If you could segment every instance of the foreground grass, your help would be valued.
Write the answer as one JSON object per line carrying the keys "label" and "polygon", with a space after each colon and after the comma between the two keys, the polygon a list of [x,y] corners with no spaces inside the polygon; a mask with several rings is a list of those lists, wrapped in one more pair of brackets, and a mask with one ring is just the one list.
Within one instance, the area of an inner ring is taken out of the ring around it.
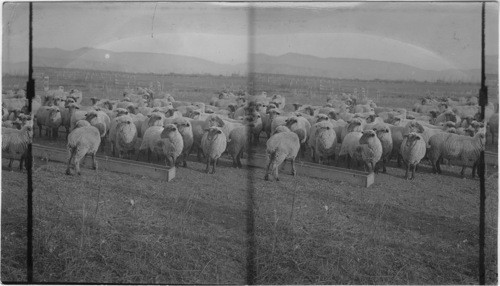
{"label": "foreground grass", "polygon": [[[34,251],[35,281],[40,282],[242,284],[252,281],[258,284],[477,284],[478,238],[478,180],[457,178],[458,168],[446,167],[444,176],[430,174],[427,166],[423,166],[415,181],[403,181],[404,170],[390,167],[387,175],[377,175],[375,184],[368,188],[360,188],[340,181],[315,179],[298,176],[294,179],[285,172],[280,182],[263,181],[264,169],[237,170],[230,168],[228,162],[223,162],[215,175],[202,174],[203,164],[190,162],[188,169],[179,168],[175,179],[168,184],[136,176],[125,176],[104,171],[96,172],[84,167],[82,176],[65,176],[65,164],[36,161],[34,176]],[[23,192],[4,186],[13,184],[20,173],[3,172],[3,189],[2,228],[2,281],[23,281],[24,242],[21,235],[10,245],[4,230],[16,225],[22,235],[25,211],[19,204],[23,202]],[[487,194],[487,272],[489,284],[496,284],[497,170],[489,170]],[[249,206],[255,216],[249,220]]]}

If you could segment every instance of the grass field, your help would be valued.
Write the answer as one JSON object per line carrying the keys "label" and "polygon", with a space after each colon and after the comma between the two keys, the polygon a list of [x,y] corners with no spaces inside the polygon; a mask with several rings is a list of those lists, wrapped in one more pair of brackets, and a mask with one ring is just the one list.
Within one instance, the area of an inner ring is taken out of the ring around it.
{"label": "grass field", "polygon": [[[129,176],[104,171],[94,172],[84,165],[82,176],[64,176],[65,164],[36,160],[33,174],[34,190],[34,279],[39,282],[203,284],[390,284],[478,284],[479,180],[469,178],[459,179],[459,167],[443,166],[444,175],[431,174],[429,165],[421,165],[414,181],[403,180],[404,170],[391,163],[386,174],[379,174],[370,188],[361,188],[342,181],[314,179],[302,176],[291,177],[287,166],[279,182],[264,182],[264,169],[234,169],[226,156],[215,175],[203,174],[204,164],[190,161],[187,168],[178,168],[175,179],[167,183],[133,175]],[[2,282],[25,280],[26,223],[26,173],[2,169]],[[237,77],[134,75],[136,82],[146,83],[156,77],[169,84],[176,100],[207,100],[224,86],[236,89],[246,85],[246,79]],[[432,90],[458,97],[470,90],[477,90],[477,86],[418,83],[399,83],[343,81],[339,83],[342,90],[365,86],[369,91],[384,84],[388,96],[382,96],[383,100],[399,106],[412,105],[423,90]],[[490,166],[487,171],[486,240],[487,284],[497,284],[498,169]],[[313,79],[274,78],[268,81],[263,75],[254,89],[281,92],[290,100],[320,102],[332,91],[318,89],[317,93],[311,93]],[[52,84],[71,88],[76,87],[95,96],[120,97],[120,86],[92,90],[84,79],[90,72],[68,71]],[[4,86],[14,86],[19,78],[4,78]],[[100,79],[92,78],[93,88],[100,85]],[[61,71],[46,69],[44,73],[56,73]],[[65,142],[59,141],[51,144],[62,146]],[[36,138],[38,143],[50,143]]]}

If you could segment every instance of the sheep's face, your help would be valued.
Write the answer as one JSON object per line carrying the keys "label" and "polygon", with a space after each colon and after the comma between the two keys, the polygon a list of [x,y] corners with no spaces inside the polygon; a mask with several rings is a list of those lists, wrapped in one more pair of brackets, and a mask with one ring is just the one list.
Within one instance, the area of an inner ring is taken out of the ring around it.
{"label": "sheep's face", "polygon": [[272,109],[268,111],[270,118],[273,118],[281,114],[281,112],[277,109]]}
{"label": "sheep's face", "polygon": [[334,111],[330,111],[328,114],[328,116],[330,119],[337,120],[337,113]]}
{"label": "sheep's face", "polygon": [[49,113],[49,119],[51,122],[55,122],[61,119],[61,114],[59,109],[57,108],[52,108]]}
{"label": "sheep's face", "polygon": [[72,103],[68,105],[68,109],[72,110],[76,109],[80,109],[80,108],[76,103]]}
{"label": "sheep's face", "polygon": [[207,132],[208,132],[207,137],[207,139],[211,141],[213,140],[219,135],[223,133],[221,129],[216,127],[210,127]]}
{"label": "sheep's face", "polygon": [[97,113],[93,112],[90,112],[85,115],[85,120],[89,121],[89,122],[93,119],[97,117]]}
{"label": "sheep's face", "polygon": [[383,137],[386,134],[390,133],[390,129],[386,127],[378,128],[374,127],[376,128],[373,128],[373,131],[375,131],[377,136],[379,139]]}
{"label": "sheep's face", "polygon": [[329,118],[327,118],[329,117],[323,114],[319,114],[318,116],[317,114],[317,118],[316,122],[328,121]]}
{"label": "sheep's face", "polygon": [[298,122],[297,118],[296,118],[293,117],[288,119],[284,122],[286,122],[286,126],[289,127],[293,126],[292,125],[297,123]]}
{"label": "sheep's face", "polygon": [[368,131],[364,131],[363,134],[359,140],[359,144],[368,144],[368,143],[371,139],[376,137],[376,133],[372,130],[366,130]]}
{"label": "sheep's face", "polygon": [[293,105],[295,111],[297,111],[302,105],[303,104],[296,103],[291,104]]}
{"label": "sheep's face", "polygon": [[372,114],[368,116],[366,120],[367,123],[371,123],[375,121],[375,119],[376,115]]}
{"label": "sheep's face", "polygon": [[267,106],[266,111],[266,113],[270,114],[270,111],[277,108],[277,106],[275,104],[271,103]]}

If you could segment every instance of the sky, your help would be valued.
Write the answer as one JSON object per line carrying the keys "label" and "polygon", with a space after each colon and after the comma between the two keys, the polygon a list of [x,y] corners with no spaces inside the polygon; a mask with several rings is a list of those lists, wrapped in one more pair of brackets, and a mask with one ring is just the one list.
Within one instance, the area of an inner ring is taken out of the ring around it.
{"label": "sky", "polygon": [[[58,48],[69,50],[90,47],[115,51],[134,51],[183,55],[197,57],[220,63],[231,64],[246,63],[248,51],[273,55],[282,55],[288,53],[298,53],[322,57],[362,58],[402,63],[425,69],[438,70],[453,68],[465,69],[480,68],[481,3],[386,2],[296,3],[231,3],[225,2],[195,3],[83,2],[34,2],[34,47]],[[2,14],[3,59],[16,62],[27,59],[28,3],[4,3]],[[486,54],[498,54],[498,3],[487,3],[486,16]]]}

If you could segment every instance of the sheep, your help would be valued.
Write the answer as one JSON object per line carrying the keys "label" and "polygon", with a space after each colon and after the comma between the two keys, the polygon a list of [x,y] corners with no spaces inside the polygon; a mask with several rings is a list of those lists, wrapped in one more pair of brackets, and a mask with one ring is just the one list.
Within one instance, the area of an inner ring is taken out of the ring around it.
{"label": "sheep", "polygon": [[495,141],[495,137],[496,138],[498,143],[498,138],[499,131],[498,133],[499,127],[499,120],[498,113],[495,113],[490,117],[487,125],[489,133],[491,134],[491,141],[493,145]]}
{"label": "sheep", "polygon": [[142,138],[142,136],[147,129],[148,128],[152,126],[164,126],[164,123],[165,117],[162,113],[158,112],[153,112],[145,118],[143,122],[139,125],[142,127],[138,130],[138,137]]}
{"label": "sheep", "polygon": [[247,151],[250,143],[250,139],[249,135],[251,134],[251,127],[247,125],[243,125],[235,128],[230,132],[228,141],[227,148],[228,153],[232,156],[233,160],[233,167],[241,168],[242,166],[241,161],[241,157],[243,152]]}
{"label": "sheep", "polygon": [[270,129],[268,130],[266,130],[266,134],[269,130],[268,137],[269,138],[274,134],[274,130],[275,130],[277,126],[284,125],[286,124],[286,118],[287,120],[288,116],[279,116],[283,113],[278,109],[272,109],[268,111],[269,115],[269,121],[271,122]]}
{"label": "sheep", "polygon": [[10,128],[2,127],[2,158],[9,158],[9,163],[8,167],[11,171],[13,161],[17,159],[19,160],[19,170],[23,170],[23,162],[27,159],[28,153],[28,145],[32,143],[33,129],[31,125],[26,125],[19,130]]}
{"label": "sheep", "polygon": [[376,134],[374,130],[366,130],[368,131],[363,131],[362,136],[359,140],[359,145],[356,149],[356,152],[361,154],[361,157],[367,168],[369,173],[374,172],[376,164],[381,158],[383,149],[382,150],[382,145]]}
{"label": "sheep", "polygon": [[106,113],[105,113],[101,111],[89,111],[85,116],[85,120],[89,121],[90,124],[98,129],[100,133],[100,135],[103,140],[101,140],[102,146],[102,148],[104,148],[105,142],[104,138],[108,133],[108,132],[110,125],[110,120]]}
{"label": "sheep", "polygon": [[50,138],[57,138],[58,129],[62,122],[62,118],[61,113],[58,107],[54,106],[42,106],[38,111],[36,115],[36,119],[39,130],[39,135],[41,138],[42,130],[43,125],[47,128],[46,135]]}
{"label": "sheep", "polygon": [[300,147],[300,141],[299,136],[295,133],[291,131],[286,127],[280,126],[274,131],[276,131],[266,143],[267,165],[267,170],[265,176],[265,180],[269,180],[269,176],[273,171],[276,181],[279,181],[278,168],[283,162],[287,159],[291,161],[292,170],[292,174],[295,178],[296,175],[295,164],[295,159],[299,151]]}
{"label": "sheep", "polygon": [[138,160],[141,152],[142,151],[147,149],[147,161],[150,162],[151,153],[155,153],[158,157],[163,153],[163,149],[161,148],[161,144],[157,144],[161,138],[161,134],[165,128],[162,126],[152,126],[147,129],[143,136],[141,144],[138,150],[136,160]]}
{"label": "sheep", "polygon": [[101,141],[101,135],[99,131],[96,127],[92,126],[82,126],[84,127],[75,128],[68,136],[67,147],[69,158],[67,167],[66,172],[67,175],[71,175],[71,162],[74,158],[74,164],[75,170],[78,175],[81,175],[80,168],[80,161],[85,155],[89,154],[92,156],[93,164],[93,169],[97,171],[96,153],[100,145]]}
{"label": "sheep", "polygon": [[[67,106],[68,108],[68,115],[70,119],[69,122],[69,131],[71,132],[74,128],[76,122],[80,120],[85,119],[87,112],[88,111],[79,110],[81,107],[75,103],[72,103]],[[66,123],[67,122],[63,123],[66,124]]]}
{"label": "sheep", "polygon": [[168,161],[168,166],[172,167],[177,166],[177,159],[183,151],[184,147],[183,138],[174,124],[166,124],[160,136],[160,140],[157,142],[158,146],[162,148],[163,153],[166,157],[166,161]]}
{"label": "sheep", "polygon": [[485,130],[483,129],[474,135],[474,137],[464,136],[451,133],[447,133],[435,135],[429,140],[430,149],[429,150],[428,155],[435,173],[441,173],[439,161],[441,158],[451,160],[458,160],[462,167],[460,175],[464,178],[464,172],[466,167],[472,167],[472,178],[475,177],[476,168],[479,160],[480,152],[484,151],[485,141]]}
{"label": "sheep", "polygon": [[19,120],[11,121],[13,120],[7,120],[2,122],[2,127],[10,128],[19,130],[20,129],[23,127],[22,122]]}
{"label": "sheep", "polygon": [[[391,130],[387,124],[381,123],[383,124],[378,124],[373,127],[373,129],[376,133],[382,145],[382,155],[380,161],[379,161],[382,165],[383,171],[381,172],[385,173],[387,172],[386,167],[386,163],[389,161],[392,154],[393,146],[393,142]],[[379,165],[376,165],[376,170],[375,170],[377,173]]]}
{"label": "sheep", "polygon": [[322,159],[324,158],[328,160],[335,157],[336,147],[337,140],[335,131],[333,127],[333,124],[328,121],[323,121],[315,124],[316,128],[315,135],[315,154],[317,157],[317,163],[322,164]]}
{"label": "sheep", "polygon": [[359,118],[353,118],[349,123],[345,125],[341,132],[341,141],[339,142],[343,142],[346,135],[351,132],[362,132],[364,127],[363,124],[363,120]]}
{"label": "sheep", "polygon": [[201,161],[200,151],[202,150],[202,146],[201,143],[206,129],[213,126],[222,127],[224,123],[222,120],[212,120],[212,117],[207,119],[203,121],[199,120],[191,120],[192,129],[193,133],[193,143],[192,150],[196,151],[197,153],[197,157],[198,161]]}
{"label": "sheep", "polygon": [[316,131],[317,127],[316,124],[323,121],[328,121],[329,119],[327,115],[323,114],[318,114],[316,117],[316,121],[314,125],[312,125],[310,131],[310,135],[307,141],[307,146],[311,152],[311,157],[312,161],[316,161],[315,156],[315,152],[316,138],[315,140]]}
{"label": "sheep", "polygon": [[181,154],[183,162],[183,167],[187,167],[187,165],[186,160],[190,152],[193,145],[193,141],[194,141],[192,128],[191,124],[189,120],[185,118],[178,118],[174,120],[174,124],[177,128],[182,137],[183,141],[183,146],[184,146]]}
{"label": "sheep", "polygon": [[285,97],[278,94],[276,94],[271,98],[271,102],[275,103],[279,109],[283,109],[285,105],[286,101]]}
{"label": "sheep", "polygon": [[363,134],[359,131],[352,131],[354,132],[349,132],[344,138],[342,141],[341,148],[339,152],[339,158],[342,157],[346,157],[347,159],[347,167],[350,168],[350,165],[351,159],[358,161],[362,159],[356,151],[356,149],[359,145],[359,141]]}
{"label": "sheep", "polygon": [[77,104],[81,104],[81,103],[83,96],[82,92],[77,89],[71,89],[68,96],[66,97],[71,98],[73,98]]}
{"label": "sheep", "polygon": [[24,106],[27,105],[27,99],[23,98],[5,98],[7,99],[2,99],[2,106],[4,106],[10,114],[14,112],[15,111],[21,111]]}
{"label": "sheep", "polygon": [[205,154],[207,162],[205,172],[209,174],[209,166],[212,161],[212,174],[216,173],[216,166],[218,159],[222,154],[225,150],[227,146],[227,140],[225,135],[220,127],[210,127],[204,134],[202,138],[201,144],[204,155]]}
{"label": "sheep", "polygon": [[122,153],[125,152],[129,153],[134,150],[135,145],[137,138],[137,129],[135,125],[134,125],[130,116],[124,115],[114,119],[114,125],[116,124],[113,134],[113,138],[111,138],[111,131],[110,133],[110,137],[112,152],[113,156],[115,156],[115,152],[118,151],[118,157],[121,158],[123,157]]}
{"label": "sheep", "polygon": [[[404,139],[401,145],[400,151],[403,161],[406,165],[405,180],[413,180],[415,176],[415,171],[417,167],[420,162],[424,157],[426,153],[426,144],[422,136],[415,132],[411,132],[405,136],[404,134]],[[411,177],[408,175],[411,168]]]}

